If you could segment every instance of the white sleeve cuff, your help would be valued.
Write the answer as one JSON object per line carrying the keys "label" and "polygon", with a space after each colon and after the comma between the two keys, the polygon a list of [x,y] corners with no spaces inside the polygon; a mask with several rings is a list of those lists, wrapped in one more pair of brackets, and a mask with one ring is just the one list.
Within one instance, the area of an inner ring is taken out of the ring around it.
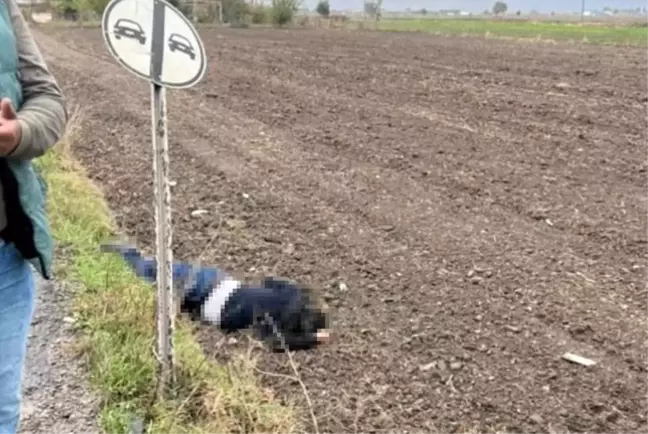
{"label": "white sleeve cuff", "polygon": [[211,293],[203,304],[203,320],[210,323],[220,324],[220,321],[226,304],[232,294],[241,286],[241,282],[233,279],[228,278],[222,281],[217,287],[213,289]]}

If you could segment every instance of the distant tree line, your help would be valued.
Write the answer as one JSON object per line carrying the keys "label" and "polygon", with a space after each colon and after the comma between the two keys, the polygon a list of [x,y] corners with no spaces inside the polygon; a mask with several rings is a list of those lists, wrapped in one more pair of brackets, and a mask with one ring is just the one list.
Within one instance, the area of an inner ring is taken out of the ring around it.
{"label": "distant tree line", "polygon": [[[280,26],[290,23],[301,5],[301,0],[272,0],[271,6],[247,4],[245,0],[221,0],[223,19],[226,23],[241,27],[246,26],[248,21],[255,24],[270,23]],[[79,15],[85,13],[94,13],[100,17],[110,0],[59,0],[53,4],[57,13],[67,19],[74,20],[78,19]],[[184,0],[168,0],[171,4],[183,13],[188,16],[191,10],[188,2]],[[324,2],[328,9],[328,0]]]}
{"label": "distant tree line", "polygon": [[[493,6],[491,11],[487,9],[482,13],[485,15],[490,15],[491,13],[495,15],[505,14],[508,10],[508,6],[506,2],[502,1],[496,1]],[[436,14],[445,15],[459,15],[463,12],[459,9],[444,9],[433,12]],[[413,12],[422,15],[427,15],[431,12],[425,8]],[[373,12],[372,5],[371,3],[365,3],[365,13],[369,12]],[[517,10],[516,15],[521,15],[521,11]]]}

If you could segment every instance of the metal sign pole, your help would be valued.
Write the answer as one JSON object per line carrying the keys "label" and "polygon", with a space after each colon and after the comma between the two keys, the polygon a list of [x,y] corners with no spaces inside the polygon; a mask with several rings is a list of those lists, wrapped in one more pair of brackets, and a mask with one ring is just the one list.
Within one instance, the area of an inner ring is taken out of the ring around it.
{"label": "metal sign pole", "polygon": [[174,309],[172,271],[172,229],[170,207],[171,196],[169,181],[169,162],[165,89],[159,85],[151,84],[152,98],[152,131],[155,208],[157,274],[157,348],[159,363],[159,380],[157,393],[158,397],[167,392],[173,380],[172,376],[174,363],[173,335],[174,331]]}
{"label": "metal sign pole", "polygon": [[159,361],[159,374],[157,394],[159,399],[169,391],[173,378],[174,354],[173,342],[175,313],[172,274],[172,226],[170,210],[171,195],[169,181],[169,164],[167,125],[166,92],[162,86],[155,82],[161,78],[164,50],[165,4],[158,0],[153,1],[153,25],[151,39],[151,58],[150,71],[154,81],[151,85],[152,129],[154,184],[156,214],[157,302],[157,346]]}

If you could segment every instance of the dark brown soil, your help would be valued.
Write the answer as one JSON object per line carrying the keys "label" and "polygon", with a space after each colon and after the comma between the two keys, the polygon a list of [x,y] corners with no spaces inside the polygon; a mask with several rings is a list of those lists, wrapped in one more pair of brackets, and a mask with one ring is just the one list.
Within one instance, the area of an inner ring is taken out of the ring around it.
{"label": "dark brown soil", "polygon": [[[209,75],[195,89],[169,92],[170,136],[174,190],[175,251],[178,258],[201,258],[247,277],[269,272],[320,286],[334,310],[334,340],[328,348],[294,355],[314,403],[321,432],[387,432],[497,430],[536,432],[647,432],[646,165],[647,56],[645,49],[532,43],[389,33],[212,29],[202,31],[210,62]],[[108,54],[98,29],[58,29],[39,32],[39,41],[69,98],[80,107],[87,133],[75,151],[103,188],[120,224],[147,247],[153,239],[149,86],[119,67]],[[298,384],[268,376],[266,381],[287,399],[301,399]],[[263,356],[262,370],[290,374],[283,356]],[[206,350],[222,354],[220,334],[208,329],[203,335]],[[560,359],[567,350],[597,361],[590,369]],[[209,213],[198,218],[189,215],[199,207]]]}

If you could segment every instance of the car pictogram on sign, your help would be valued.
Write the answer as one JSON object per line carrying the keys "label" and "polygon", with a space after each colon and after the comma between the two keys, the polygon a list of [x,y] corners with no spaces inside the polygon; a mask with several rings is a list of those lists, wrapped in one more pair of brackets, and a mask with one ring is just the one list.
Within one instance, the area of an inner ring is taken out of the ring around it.
{"label": "car pictogram on sign", "polygon": [[123,18],[116,21],[114,27],[113,32],[116,39],[121,39],[122,36],[128,38],[138,40],[140,44],[144,45],[146,40],[144,32],[141,26],[137,22],[127,19]]}
{"label": "car pictogram on sign", "polygon": [[196,55],[193,47],[189,40],[185,37],[181,35],[176,33],[172,33],[169,38],[168,43],[169,49],[173,52],[178,51],[182,52],[186,54],[193,60],[195,59]]}

